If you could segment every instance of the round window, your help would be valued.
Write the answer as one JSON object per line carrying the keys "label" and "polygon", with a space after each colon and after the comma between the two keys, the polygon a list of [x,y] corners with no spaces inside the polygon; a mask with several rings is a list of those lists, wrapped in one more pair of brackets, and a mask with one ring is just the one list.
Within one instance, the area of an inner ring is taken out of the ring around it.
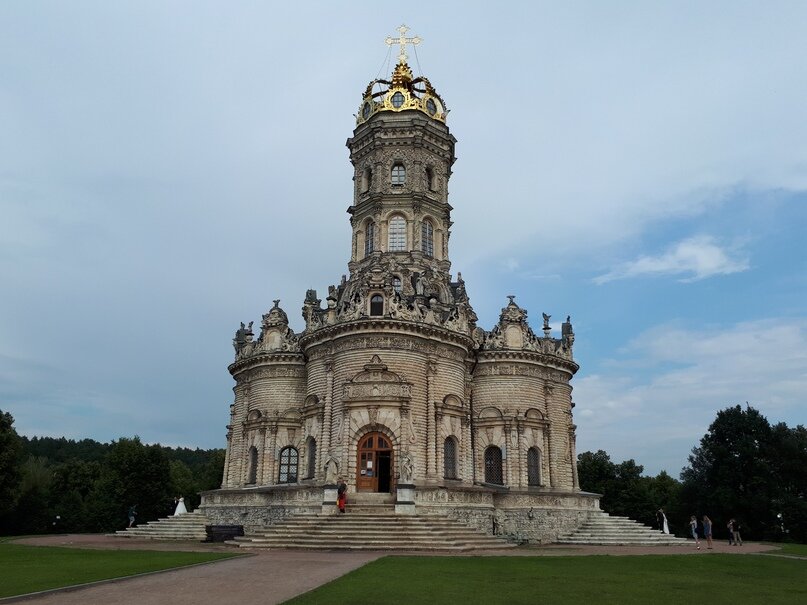
{"label": "round window", "polygon": [[391,98],[392,105],[396,108],[400,108],[404,102],[404,95],[400,92],[396,92]]}

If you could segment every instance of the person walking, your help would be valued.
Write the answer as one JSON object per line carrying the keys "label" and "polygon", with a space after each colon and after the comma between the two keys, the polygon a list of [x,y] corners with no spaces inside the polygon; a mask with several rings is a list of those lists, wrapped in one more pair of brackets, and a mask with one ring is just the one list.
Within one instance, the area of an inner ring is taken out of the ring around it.
{"label": "person walking", "polygon": [[695,515],[692,515],[689,523],[690,527],[691,534],[696,544],[697,549],[700,550],[700,545],[697,532],[697,527],[698,523]]}
{"label": "person walking", "polygon": [[134,525],[136,516],[137,514],[136,509],[136,505],[132,505],[128,510],[128,515],[127,513],[129,524],[128,522],[128,527],[131,527],[130,528]]}
{"label": "person walking", "polygon": [[703,517],[704,535],[708,545],[707,548],[709,549],[713,549],[712,532],[712,522],[708,516],[704,515]]}
{"label": "person walking", "polygon": [[733,518],[728,521],[727,525],[728,537],[728,545],[735,545],[734,536],[734,530],[733,528],[734,520]]}
{"label": "person walking", "polygon": [[664,509],[659,509],[659,513],[660,513],[662,518],[661,529],[663,533],[668,535],[670,534],[668,522],[665,514],[663,510]]}
{"label": "person walking", "polygon": [[345,513],[346,498],[347,486],[342,477],[337,478],[337,505],[340,513]]}

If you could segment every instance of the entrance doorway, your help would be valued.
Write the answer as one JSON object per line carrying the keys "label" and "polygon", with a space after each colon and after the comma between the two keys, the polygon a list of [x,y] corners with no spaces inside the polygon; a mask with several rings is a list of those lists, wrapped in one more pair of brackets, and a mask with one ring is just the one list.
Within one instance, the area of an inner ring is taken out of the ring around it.
{"label": "entrance doorway", "polygon": [[359,441],[357,452],[357,475],[356,479],[357,491],[362,492],[390,492],[392,485],[391,471],[392,467],[392,447],[388,438],[381,433],[375,432],[366,435]]}

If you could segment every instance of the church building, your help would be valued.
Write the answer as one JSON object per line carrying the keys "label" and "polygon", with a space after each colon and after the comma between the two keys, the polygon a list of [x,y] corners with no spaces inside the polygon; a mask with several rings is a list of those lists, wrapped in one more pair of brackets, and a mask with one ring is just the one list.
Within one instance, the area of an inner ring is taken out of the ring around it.
{"label": "church building", "polygon": [[447,195],[457,143],[448,128],[446,104],[427,77],[414,75],[407,62],[406,43],[417,43],[402,26],[392,42],[401,46],[399,59],[390,78],[371,81],[364,91],[348,147],[354,171],[354,199],[348,210],[353,235],[345,247],[349,272],[322,294],[309,289],[302,303],[303,332],[295,333],[277,299],[256,327],[242,323],[234,338],[235,360],[228,368],[235,382],[227,435],[226,461],[221,489],[203,493],[202,510],[214,522],[243,524],[247,529],[268,526],[292,514],[335,514],[335,484],[339,476],[348,484],[348,502],[361,502],[365,496],[389,502],[400,515],[445,515],[487,532],[550,541],[578,526],[598,505],[597,497],[580,491],[577,478],[571,380],[578,369],[573,357],[574,332],[568,316],[555,333],[546,314],[537,334],[528,323],[526,311],[510,295],[497,323],[489,330],[479,326],[460,272],[452,273],[450,259],[451,209]]}

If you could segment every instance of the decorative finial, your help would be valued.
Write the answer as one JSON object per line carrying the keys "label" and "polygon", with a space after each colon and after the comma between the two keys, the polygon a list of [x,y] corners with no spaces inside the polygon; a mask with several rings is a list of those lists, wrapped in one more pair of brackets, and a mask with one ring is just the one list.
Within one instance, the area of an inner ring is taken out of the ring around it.
{"label": "decorative finial", "polygon": [[399,59],[399,63],[406,64],[408,57],[406,53],[406,44],[418,45],[422,40],[420,37],[416,36],[409,38],[405,36],[406,32],[410,30],[407,26],[401,25],[398,29],[400,36],[397,38],[387,37],[385,41],[388,46],[391,46],[396,43],[400,45],[400,50],[398,58]]}
{"label": "decorative finial", "polygon": [[275,299],[277,300],[273,300],[274,306],[273,308],[278,308],[279,306],[280,299]]}
{"label": "decorative finial", "polygon": [[507,295],[507,299],[508,298],[510,302],[508,303],[511,305],[515,304],[514,301],[515,295]]}

